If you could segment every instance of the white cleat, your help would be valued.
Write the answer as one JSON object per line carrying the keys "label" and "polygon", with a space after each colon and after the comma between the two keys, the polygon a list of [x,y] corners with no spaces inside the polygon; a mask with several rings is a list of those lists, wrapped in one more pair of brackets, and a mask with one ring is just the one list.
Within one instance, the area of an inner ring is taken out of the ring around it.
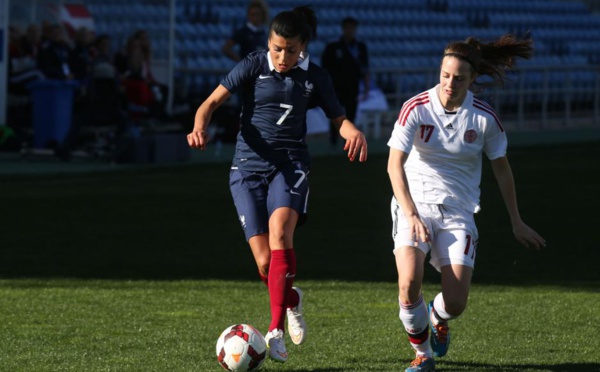
{"label": "white cleat", "polygon": [[299,302],[296,307],[287,309],[288,331],[291,339],[294,344],[299,345],[303,343],[306,337],[307,332],[307,328],[306,323],[303,318],[302,311],[302,306],[303,294],[301,290],[296,287],[291,287],[299,294]]}
{"label": "white cleat", "polygon": [[265,338],[269,352],[269,357],[275,361],[283,363],[287,361],[288,357],[288,353],[285,347],[284,338],[284,334],[282,330],[278,329],[274,329],[266,334]]}

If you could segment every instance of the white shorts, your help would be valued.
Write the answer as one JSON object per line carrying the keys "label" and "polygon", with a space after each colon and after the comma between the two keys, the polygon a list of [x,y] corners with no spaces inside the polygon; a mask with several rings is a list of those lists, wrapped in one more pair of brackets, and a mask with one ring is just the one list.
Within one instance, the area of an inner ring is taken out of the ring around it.
{"label": "white shorts", "polygon": [[[478,232],[475,223],[473,213],[456,207],[434,204],[416,203],[419,214],[430,232],[430,241],[426,243],[420,242],[416,247],[426,254],[431,252],[430,263],[439,272],[444,265],[457,264],[474,268],[475,259],[478,240]],[[392,197],[391,210],[393,222],[392,236],[394,241],[394,253],[399,247],[415,246],[414,238],[409,236],[408,223],[399,204]]]}

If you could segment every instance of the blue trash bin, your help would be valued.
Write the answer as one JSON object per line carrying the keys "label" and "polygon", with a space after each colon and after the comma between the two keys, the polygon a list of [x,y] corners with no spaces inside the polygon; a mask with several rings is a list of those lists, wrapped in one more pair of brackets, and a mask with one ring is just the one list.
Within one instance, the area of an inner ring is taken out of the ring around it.
{"label": "blue trash bin", "polygon": [[50,80],[42,80],[31,83],[29,86],[32,92],[33,112],[34,148],[46,148],[52,145],[61,145],[70,129],[72,116],[74,91],[80,85],[76,82],[72,81]]}

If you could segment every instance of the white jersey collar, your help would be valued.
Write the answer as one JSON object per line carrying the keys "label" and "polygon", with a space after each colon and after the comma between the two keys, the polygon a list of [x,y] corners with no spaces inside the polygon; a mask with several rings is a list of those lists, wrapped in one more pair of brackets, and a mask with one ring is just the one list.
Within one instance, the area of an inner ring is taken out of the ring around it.
{"label": "white jersey collar", "polygon": [[[446,112],[440,101],[439,95],[440,83],[430,90],[431,99],[433,106],[433,110],[437,116],[446,115]],[[473,98],[473,93],[469,90],[463,102],[459,108],[457,112],[461,111],[463,107],[468,107],[472,106]]]}
{"label": "white jersey collar", "polygon": [[[309,55],[308,53],[303,51],[300,55],[297,65],[292,68],[300,68],[303,70],[307,71],[309,66]],[[274,66],[273,62],[270,55],[270,53],[267,49],[267,57],[270,71],[273,71],[277,72],[277,71]]]}

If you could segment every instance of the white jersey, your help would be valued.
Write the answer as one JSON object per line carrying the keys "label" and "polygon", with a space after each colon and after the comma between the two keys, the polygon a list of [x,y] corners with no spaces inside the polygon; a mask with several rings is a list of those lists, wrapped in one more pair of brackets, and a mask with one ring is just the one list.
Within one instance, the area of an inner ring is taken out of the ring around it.
{"label": "white jersey", "polygon": [[474,97],[472,92],[468,92],[462,105],[455,114],[449,114],[444,110],[438,95],[439,85],[414,97],[404,103],[387,146],[409,154],[405,167],[411,195],[415,202],[451,205],[477,213],[480,209],[479,204],[482,161],[482,152],[486,153],[487,157],[491,160],[505,156],[507,145],[506,134],[492,107],[485,102]]}

